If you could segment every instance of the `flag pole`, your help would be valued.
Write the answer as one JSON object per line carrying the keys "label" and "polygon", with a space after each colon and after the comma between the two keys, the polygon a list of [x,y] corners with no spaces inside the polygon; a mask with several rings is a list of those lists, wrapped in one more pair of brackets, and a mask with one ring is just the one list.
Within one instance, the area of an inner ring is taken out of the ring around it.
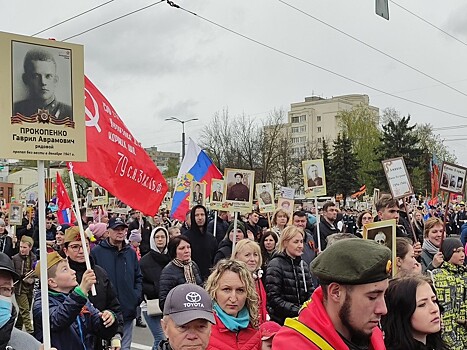
{"label": "flag pole", "polygon": [[318,252],[321,252],[321,245],[320,228],[320,219],[318,207],[318,199],[319,198],[315,197],[315,212],[316,222],[318,247]]}
{"label": "flag pole", "polygon": [[214,211],[214,217],[213,232],[214,237],[218,238],[217,237],[217,231],[216,233],[217,225],[217,220],[218,214],[217,216],[218,212],[216,211]]}
{"label": "flag pole", "polygon": [[[234,233],[233,237],[232,252],[233,252],[235,248],[236,242],[237,224],[238,213],[236,210],[234,213],[234,229],[233,227]],[[227,236],[229,233],[228,231]]]}
{"label": "flag pole", "polygon": [[[88,250],[86,248],[87,244],[85,236],[84,229],[81,218],[80,214],[78,199],[77,195],[72,162],[69,162],[69,175],[72,192],[75,209],[75,211],[78,215],[76,217],[78,224],[83,251],[84,257],[85,257],[86,269],[91,269],[91,267]],[[93,283],[91,290],[92,295],[95,296],[97,295],[96,289]]]}
{"label": "flag pole", "polygon": [[51,349],[50,324],[49,302],[48,293],[47,258],[46,232],[45,225],[46,218],[45,195],[45,175],[44,160],[37,160],[38,178],[38,208],[39,230],[39,243],[40,259],[42,262],[40,266],[41,303],[42,319],[42,330],[44,349]]}

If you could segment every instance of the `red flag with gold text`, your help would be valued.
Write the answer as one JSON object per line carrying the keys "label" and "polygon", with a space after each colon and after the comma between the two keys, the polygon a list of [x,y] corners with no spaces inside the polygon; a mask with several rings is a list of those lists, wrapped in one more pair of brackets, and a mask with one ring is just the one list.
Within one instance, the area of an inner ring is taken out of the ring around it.
{"label": "red flag with gold text", "polygon": [[74,172],[92,180],[132,208],[139,210],[147,215],[155,215],[168,189],[167,184],[160,171],[144,149],[127,128],[109,102],[87,77],[85,77],[85,101],[87,156],[87,162],[73,162],[71,166]]}

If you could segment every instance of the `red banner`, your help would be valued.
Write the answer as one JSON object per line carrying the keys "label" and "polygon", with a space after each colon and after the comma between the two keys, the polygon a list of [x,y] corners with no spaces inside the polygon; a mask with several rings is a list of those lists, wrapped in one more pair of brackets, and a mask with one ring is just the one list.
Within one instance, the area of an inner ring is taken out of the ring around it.
{"label": "red banner", "polygon": [[127,128],[109,102],[91,82],[86,76],[85,78],[85,100],[87,151],[87,162],[76,162],[72,164],[74,172],[94,181],[123,202],[147,215],[155,215],[168,189],[166,181],[153,161]]}

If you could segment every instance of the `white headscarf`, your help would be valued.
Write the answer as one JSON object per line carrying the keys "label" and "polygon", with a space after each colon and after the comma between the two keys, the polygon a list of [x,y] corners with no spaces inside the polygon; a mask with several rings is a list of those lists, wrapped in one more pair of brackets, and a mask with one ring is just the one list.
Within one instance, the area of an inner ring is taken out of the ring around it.
{"label": "white headscarf", "polygon": [[[162,254],[167,254],[168,250],[167,245],[168,245],[169,235],[168,231],[165,227],[161,226],[157,226],[152,230],[150,238],[150,248],[155,251]],[[154,238],[156,233],[161,230],[164,232],[166,239],[166,244],[162,252],[156,246],[156,244]]]}

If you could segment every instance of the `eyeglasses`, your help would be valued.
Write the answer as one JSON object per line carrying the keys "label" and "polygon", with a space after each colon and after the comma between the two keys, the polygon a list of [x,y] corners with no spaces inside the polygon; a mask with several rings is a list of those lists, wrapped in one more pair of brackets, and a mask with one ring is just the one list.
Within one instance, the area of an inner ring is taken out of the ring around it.
{"label": "eyeglasses", "polygon": [[[83,246],[79,244],[75,244],[73,245],[69,245],[68,248],[75,252],[79,252],[80,249],[83,249]],[[90,245],[86,244],[86,248],[90,247],[88,246]]]}

